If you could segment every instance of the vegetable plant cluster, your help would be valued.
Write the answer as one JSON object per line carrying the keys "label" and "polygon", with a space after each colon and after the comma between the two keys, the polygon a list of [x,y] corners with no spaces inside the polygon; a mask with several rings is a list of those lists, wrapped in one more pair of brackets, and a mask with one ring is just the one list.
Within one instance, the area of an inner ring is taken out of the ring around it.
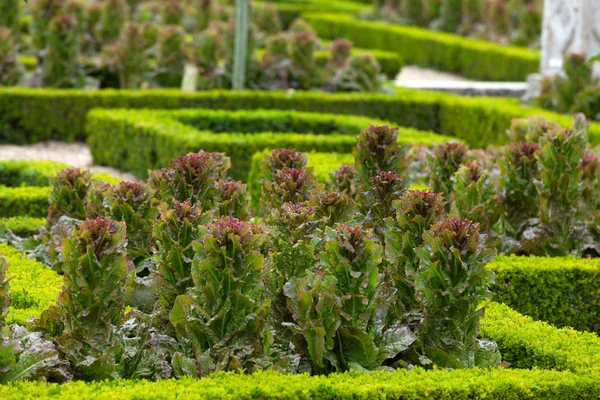
{"label": "vegetable plant cluster", "polygon": [[[265,154],[262,167],[260,215],[251,215],[247,185],[226,177],[232,161],[223,154],[201,151],[176,158],[164,169],[150,172],[147,183],[122,182],[114,185],[93,181],[86,170],[64,169],[53,179],[47,222],[35,239],[39,245],[30,252],[63,276],[63,288],[56,303],[24,326],[2,324],[1,381],[24,379],[62,382],[73,379],[88,381],[121,378],[151,380],[185,376],[198,377],[221,371],[249,372],[271,370],[319,375],[352,370],[389,370],[422,367],[460,368],[497,366],[501,360],[496,344],[479,336],[479,321],[484,311],[481,303],[490,297],[491,272],[483,267],[495,254],[480,226],[455,212],[442,192],[410,190],[406,148],[398,144],[398,130],[387,126],[370,126],[360,134],[354,153],[355,165],[337,170],[333,188],[320,183],[307,165],[307,154],[279,148]],[[2,317],[9,304],[10,281],[1,273]],[[4,262],[0,272],[8,270]]]}
{"label": "vegetable plant cluster", "polygon": [[[126,89],[157,87],[181,87],[186,64],[194,65],[198,70],[196,86],[201,89],[231,88],[234,35],[234,3],[226,0],[159,1],[113,0],[102,2],[94,0],[79,1],[33,0],[28,4],[11,0],[0,3],[0,85],[63,88],[95,88],[116,87]],[[246,86],[255,89],[306,89],[320,88],[332,91],[381,91],[380,66],[372,53],[352,53],[352,43],[345,40],[334,41],[331,45],[321,43],[312,27],[305,21],[297,19],[284,29],[277,7],[273,4],[252,5],[248,48],[248,69]]]}

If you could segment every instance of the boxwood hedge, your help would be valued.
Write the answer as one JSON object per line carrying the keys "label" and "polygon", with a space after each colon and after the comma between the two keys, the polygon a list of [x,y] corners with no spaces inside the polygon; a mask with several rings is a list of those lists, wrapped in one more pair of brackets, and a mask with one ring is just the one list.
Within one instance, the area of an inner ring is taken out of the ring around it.
{"label": "boxwood hedge", "polygon": [[[54,138],[66,141],[85,138],[85,121],[87,113],[93,108],[128,108],[169,109],[194,108],[238,110],[265,109],[291,110],[365,116],[390,121],[395,124],[438,133],[462,139],[472,147],[482,147],[494,143],[501,144],[506,142],[505,131],[510,125],[511,119],[535,115],[541,115],[566,127],[571,126],[572,117],[529,107],[522,107],[517,99],[479,98],[463,97],[445,93],[398,89],[396,95],[355,93],[328,94],[316,92],[297,92],[215,91],[191,93],[169,90],[127,91],[109,90],[93,91],[0,88],[0,139],[12,142],[35,142]],[[589,129],[590,143],[600,144],[600,124],[592,123]]]}
{"label": "boxwood hedge", "polygon": [[600,362],[600,339],[593,334],[576,332],[569,329],[556,329],[545,323],[536,322],[496,303],[490,303],[481,324],[483,334],[499,343],[506,360],[515,368],[537,368],[531,369],[506,369],[424,370],[418,368],[414,370],[380,371],[370,373],[352,372],[327,376],[286,375],[271,371],[246,375],[231,373],[219,373],[197,380],[189,379],[158,381],[120,381],[91,383],[73,382],[61,385],[38,382],[26,383],[20,382],[0,386],[1,398],[22,399],[30,398],[93,399],[160,399],[175,398],[198,399],[280,399],[284,398],[305,399],[419,399],[423,398],[456,399],[488,398],[495,399],[535,399],[543,397],[567,399],[600,397],[600,375],[595,371]]}
{"label": "boxwood hedge", "polygon": [[[251,158],[259,150],[277,148],[294,148],[300,151],[314,151],[340,153],[350,153],[356,142],[355,137],[370,124],[388,124],[388,122],[363,117],[267,110],[247,111],[181,110],[175,111],[103,110],[92,110],[88,117],[87,132],[92,154],[96,162],[132,172],[139,176],[146,176],[147,170],[165,167],[170,160],[180,155],[201,150],[226,153],[232,160],[231,176],[245,181],[250,170]],[[428,132],[402,128],[399,140],[404,143],[415,143],[430,144],[453,139]]]}
{"label": "boxwood hedge", "polygon": [[437,32],[422,28],[382,22],[362,21],[347,14],[336,13],[329,14],[321,13],[303,13],[303,18],[310,22],[320,37],[326,39],[347,38],[359,47],[380,49],[398,52],[407,63],[459,74],[472,79],[499,81],[524,81],[529,74],[539,72],[540,53],[526,48],[504,46],[486,41],[462,37],[448,33]]}

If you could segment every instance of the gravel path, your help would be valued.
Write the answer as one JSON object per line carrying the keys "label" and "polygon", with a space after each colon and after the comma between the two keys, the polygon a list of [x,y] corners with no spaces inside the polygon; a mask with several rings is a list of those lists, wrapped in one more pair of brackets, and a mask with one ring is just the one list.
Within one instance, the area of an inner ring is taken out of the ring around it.
{"label": "gravel path", "polygon": [[441,72],[433,70],[421,68],[416,66],[404,66],[399,74],[396,79],[396,82],[419,81],[466,81],[469,80],[461,76],[449,73]]}
{"label": "gravel path", "polygon": [[62,162],[78,168],[86,168],[93,172],[107,172],[123,180],[132,181],[139,181],[139,179],[133,175],[110,167],[97,166],[93,164],[93,160],[88,146],[84,143],[68,143],[52,141],[48,141],[26,146],[12,145],[0,145],[0,160],[49,160]]}

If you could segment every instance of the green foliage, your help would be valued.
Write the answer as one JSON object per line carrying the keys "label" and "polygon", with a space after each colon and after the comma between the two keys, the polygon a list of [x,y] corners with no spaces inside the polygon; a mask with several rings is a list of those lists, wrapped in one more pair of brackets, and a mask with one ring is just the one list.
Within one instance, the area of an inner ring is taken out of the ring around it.
{"label": "green foliage", "polygon": [[[53,138],[67,141],[86,138],[85,128],[87,113],[94,108],[174,109],[187,108],[229,110],[248,110],[267,109],[325,113],[335,113],[340,120],[357,121],[357,115],[368,116],[359,126],[357,134],[369,124],[393,124],[431,131],[456,138],[474,147],[484,147],[490,144],[502,144],[508,141],[505,135],[497,134],[510,127],[512,119],[542,114],[548,119],[565,127],[571,126],[572,119],[568,116],[547,112],[534,107],[523,108],[517,100],[512,99],[465,97],[449,94],[396,88],[394,97],[387,94],[331,94],[316,92],[257,92],[207,91],[183,94],[179,91],[151,91],[142,96],[136,91],[60,91],[18,88],[0,89],[0,124],[7,127],[6,133],[11,141],[30,142]],[[230,139],[247,151],[239,152],[231,145],[224,151],[235,159],[249,160],[251,155],[266,148],[295,148],[300,151],[317,150],[324,152],[350,152],[355,143],[336,140],[335,147],[321,135],[318,146],[313,140],[309,149],[305,141],[293,135],[286,135],[285,142],[279,136],[276,144],[272,135],[261,136],[262,143],[256,143],[254,135],[234,136],[219,135],[220,142]],[[116,157],[124,158],[122,148],[146,150],[141,145],[157,139],[147,135],[145,140],[136,140],[134,145],[130,145],[132,134],[125,135],[132,127],[121,122],[118,128],[110,126],[111,139],[101,141],[106,148],[103,160],[110,159],[112,165],[123,169],[124,160],[114,161]],[[143,177],[146,170],[166,165],[170,159],[184,153],[216,145],[203,135],[201,143],[194,143],[195,148],[173,153],[173,143],[165,144],[172,133],[163,138],[164,143],[153,150],[162,165],[144,166],[137,173]],[[439,136],[418,132],[404,128],[400,141],[429,144],[439,142]],[[594,123],[589,126],[590,143],[594,145],[600,142],[600,126]],[[90,116],[87,136],[104,129]],[[257,132],[280,132],[281,128],[263,129]],[[108,147],[118,140],[120,152]],[[150,115],[145,115],[137,120],[151,121]],[[146,127],[148,134],[155,132],[157,127]],[[148,165],[153,158],[149,155],[142,160]],[[126,168],[132,170],[132,165],[142,165],[139,159]],[[172,154],[162,157],[163,149],[170,150]],[[95,148],[93,153],[96,158],[103,152]],[[112,110],[113,117],[105,125],[121,114]],[[185,134],[197,141],[198,135]],[[328,133],[333,131],[328,129],[316,133]],[[123,144],[122,135],[130,140]],[[375,121],[375,118],[387,120],[392,122]],[[276,115],[289,113],[270,111]],[[280,119],[270,116],[274,122]],[[35,123],[43,119],[44,124]],[[184,144],[178,143],[180,150]],[[136,60],[135,65],[143,64]],[[284,131],[296,131],[290,128]],[[246,161],[246,170],[250,164]]]}
{"label": "green foliage", "polygon": [[460,167],[454,176],[454,180],[451,213],[456,217],[460,219],[466,219],[479,224],[481,231],[485,233],[489,232],[499,216],[494,184],[483,169],[482,165],[477,161],[470,161]]}
{"label": "green foliage", "polygon": [[405,165],[405,149],[398,145],[398,128],[392,128],[388,126],[383,126],[371,125],[370,127],[362,131],[358,138],[358,141],[353,152],[357,174],[357,184],[361,190],[368,190],[371,186],[371,178],[376,177],[379,171],[388,172],[395,172],[400,175],[404,175]]}
{"label": "green foliage", "polygon": [[[478,225],[466,220],[449,219],[435,224],[424,236],[424,246],[417,250],[420,264],[415,276],[415,286],[417,298],[423,307],[424,322],[420,329],[420,339],[418,346],[430,362],[442,367],[459,368],[472,367],[478,364],[478,352],[483,349],[477,339],[479,334],[479,321],[482,314],[481,302],[490,297],[489,286],[492,274],[484,269],[485,264],[493,258],[495,251],[484,248]],[[421,359],[421,363],[428,364]]]}
{"label": "green foliage", "polygon": [[535,182],[539,177],[538,162],[535,154],[540,150],[537,142],[520,142],[514,142],[507,146],[504,157],[498,164],[500,172],[499,186],[504,188],[504,194],[502,198],[502,218],[505,234],[509,234],[519,240],[529,220],[537,216],[539,207]]}
{"label": "green foliage", "polygon": [[45,225],[45,218],[14,217],[0,219],[0,237],[5,236],[9,230],[18,236],[25,237],[30,237],[38,233],[40,229]]}
{"label": "green foliage", "polygon": [[27,320],[32,317],[37,317],[49,306],[55,303],[61,288],[62,278],[55,272],[51,270],[46,266],[28,258],[18,250],[6,244],[0,244],[0,250],[8,262],[9,266],[8,276],[11,278],[11,305],[7,319],[8,324],[16,323],[24,325]]}
{"label": "green foliage", "polygon": [[598,301],[596,297],[589,294],[598,291],[598,277],[600,273],[600,262],[596,259],[565,257],[533,257],[499,256],[485,267],[496,274],[495,283],[492,287],[495,301],[501,302],[521,313],[532,317],[536,320],[548,322],[557,327],[569,326],[580,331],[600,332],[600,314],[598,314]]}
{"label": "green foliage", "polygon": [[311,191],[320,189],[320,185],[311,171],[304,168],[286,168],[275,171],[275,179],[272,181],[264,181],[261,200],[265,206],[261,207],[267,212],[280,207],[285,203],[301,203],[309,200]]}
{"label": "green foliage", "polygon": [[[19,81],[23,72],[23,68],[17,56],[15,39],[11,31],[0,23],[0,86],[15,86]],[[5,3],[0,3],[1,8]],[[0,15],[2,14],[2,10],[0,9]]]}
{"label": "green foliage", "polygon": [[115,221],[124,222],[126,226],[127,238],[127,255],[136,264],[138,271],[141,267],[139,263],[151,256],[151,251],[153,247],[152,236],[153,225],[158,214],[158,210],[155,203],[154,194],[146,185],[138,183],[124,181],[117,186],[112,186],[108,188],[102,201],[102,205],[106,208],[106,216]]}
{"label": "green foliage", "polygon": [[423,245],[424,235],[434,224],[439,222],[444,215],[444,201],[442,196],[431,191],[410,190],[393,203],[396,210],[395,218],[390,221],[385,232],[385,250],[386,260],[389,266],[389,275],[397,292],[397,299],[398,309],[402,315],[406,315],[409,319],[414,318],[414,314],[420,311],[415,292],[415,276],[420,263],[416,251]]}
{"label": "green foliage", "polygon": [[183,20],[184,16],[184,10],[182,5],[179,1],[175,0],[170,0],[165,3],[161,11],[161,21],[163,25],[182,25]]}
{"label": "green foliage", "polygon": [[0,340],[2,337],[2,333],[4,329],[5,325],[6,317],[8,313],[8,309],[10,305],[9,288],[9,280],[7,279],[8,263],[3,253],[0,257]]}
{"label": "green foliage", "polygon": [[43,67],[43,82],[45,86],[61,88],[82,87],[82,72],[78,62],[80,44],[78,33],[75,28],[76,21],[69,15],[63,14],[57,16],[52,19],[49,25],[48,41],[47,46],[48,52],[44,58]]}
{"label": "green foliage", "polygon": [[159,84],[163,87],[180,87],[183,75],[185,60],[185,56],[183,51],[184,37],[184,31],[180,26],[174,25],[167,25],[159,28],[158,33],[158,41],[156,59],[156,64],[159,72],[157,78]]}
{"label": "green foliage", "polygon": [[219,215],[224,216],[230,216],[242,220],[248,220],[250,213],[250,195],[247,189],[247,185],[237,181],[218,181],[216,184],[219,193],[217,202],[218,206]]}
{"label": "green foliage", "polygon": [[392,203],[404,194],[407,188],[403,178],[398,175],[395,171],[386,172],[379,170],[370,180],[371,186],[363,189],[364,191],[357,196],[362,213],[366,216],[364,222],[366,226],[373,229],[382,241],[385,234],[386,224],[386,220],[396,214]]}
{"label": "green foliage", "polygon": [[128,13],[128,6],[125,0],[109,0],[104,2],[102,12],[99,23],[99,35],[102,44],[108,44],[116,41],[121,33],[122,29],[126,26],[126,22]]}
{"label": "green foliage", "polygon": [[269,301],[261,301],[264,256],[262,252],[264,237],[259,228],[231,217],[222,217],[205,229],[202,241],[194,244],[195,257],[192,266],[192,278],[195,284],[188,295],[178,296],[169,319],[177,331],[180,340],[189,341],[192,345],[201,375],[216,371],[227,370],[246,370],[250,372],[261,366],[263,320],[269,308]]}
{"label": "green foliage", "polygon": [[85,198],[89,190],[91,182],[91,173],[87,170],[67,168],[59,172],[51,181],[52,189],[50,193],[47,222],[48,227],[56,223],[61,216],[65,216],[81,220],[85,219]]}
{"label": "green foliage", "polygon": [[318,374],[329,370],[331,364],[336,364],[336,357],[333,351],[335,343],[334,339],[341,322],[339,314],[341,310],[341,303],[335,292],[336,279],[332,275],[324,276],[308,271],[303,278],[294,277],[287,282],[284,287],[284,293],[287,298],[288,308],[292,314],[294,323],[285,324],[293,333],[303,338],[305,344],[304,348],[311,362],[313,373]]}
{"label": "green foliage", "polygon": [[577,208],[582,192],[583,186],[581,181],[582,173],[580,165],[587,143],[586,119],[581,116],[576,118],[573,129],[565,130],[561,129],[548,132],[540,138],[540,149],[536,156],[539,165],[540,179],[536,185],[539,193],[540,220],[542,232],[542,236],[535,239],[541,242],[533,246],[544,248],[547,254],[558,255],[564,255],[577,245],[572,234]]}
{"label": "green foliage", "polygon": [[193,203],[200,202],[204,210],[209,210],[217,205],[219,190],[217,186],[218,181],[224,179],[231,164],[229,157],[221,153],[213,153],[202,151],[198,153],[182,156],[172,160],[167,169],[154,171],[150,178],[150,184],[156,192],[159,199],[165,201],[177,200],[181,202],[189,200]]}
{"label": "green foliage", "polygon": [[64,262],[64,282],[57,306],[43,313],[39,323],[44,324],[45,316],[51,319],[54,312],[59,316],[60,335],[56,340],[61,351],[72,364],[78,376],[86,379],[97,380],[116,378],[116,358],[118,347],[115,331],[123,314],[126,283],[132,272],[132,266],[126,255],[125,224],[107,219],[98,219],[82,222],[79,228],[74,230],[63,246]]}
{"label": "green foliage", "polygon": [[170,311],[177,296],[185,294],[186,290],[193,285],[191,274],[191,266],[194,255],[193,243],[201,237],[200,226],[207,225],[211,218],[210,213],[202,213],[202,208],[200,203],[193,204],[188,200],[182,203],[174,199],[172,205],[163,201],[160,206],[160,216],[157,222],[153,227],[153,236],[157,244],[156,258],[157,270],[153,272],[153,276],[157,283],[157,292],[162,314],[166,316]]}
{"label": "green foliage", "polygon": [[[512,81],[522,81],[530,74],[538,71],[540,55],[537,51],[516,47],[509,47],[471,38],[462,38],[455,35],[432,31],[422,28],[382,22],[362,21],[347,15],[315,13],[302,15],[313,27],[321,38],[330,40],[344,38],[352,41],[355,46],[370,49],[378,49],[398,52],[406,63],[459,74],[466,77],[477,80]],[[455,26],[459,22],[461,0],[445,0],[449,7],[448,11],[447,26]]]}
{"label": "green foliage", "polygon": [[50,188],[46,187],[23,187],[9,188],[0,186],[0,217],[7,217],[25,216],[32,217],[46,217],[48,208],[48,197],[50,193]]}
{"label": "green foliage", "polygon": [[434,147],[433,155],[428,156],[431,168],[430,181],[430,185],[434,192],[443,194],[445,198],[449,199],[454,185],[452,178],[459,169],[460,166],[466,161],[468,149],[464,144],[454,142],[440,144]]}
{"label": "green foliage", "polygon": [[110,44],[104,45],[102,53],[103,64],[107,66],[118,75],[120,88],[127,89],[135,89],[140,87],[143,81],[143,78],[149,69],[148,62],[148,57],[146,53],[146,41],[144,27],[140,24],[132,22],[128,22],[121,30],[117,40]]}

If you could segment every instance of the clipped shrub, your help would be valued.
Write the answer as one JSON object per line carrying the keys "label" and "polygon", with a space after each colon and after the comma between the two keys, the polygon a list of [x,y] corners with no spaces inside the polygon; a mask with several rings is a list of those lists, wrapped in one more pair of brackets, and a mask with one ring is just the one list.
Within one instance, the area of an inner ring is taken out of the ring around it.
{"label": "clipped shrub", "polygon": [[261,302],[264,257],[262,251],[264,236],[259,228],[231,217],[222,217],[205,229],[202,242],[197,242],[194,246],[195,255],[192,267],[192,276],[194,283],[189,295],[178,296],[170,316],[170,321],[176,329],[180,340],[189,342],[194,350],[200,375],[223,370],[245,370],[251,373],[262,365],[263,345],[261,338],[263,327],[263,320],[269,308],[269,301]]}
{"label": "clipped shrub", "polygon": [[[0,257],[0,340],[2,340],[2,334],[3,334],[9,307],[10,306],[9,287],[9,281],[7,278],[8,267],[8,263],[5,258],[3,254]],[[0,350],[2,347],[3,343],[0,342]],[[5,363],[0,363],[4,367]],[[0,360],[2,360],[2,356],[0,356]]]}
{"label": "clipped shrub", "polygon": [[415,277],[415,284],[417,299],[423,305],[424,322],[421,327],[419,347],[424,355],[440,367],[460,368],[477,366],[487,359],[479,353],[494,350],[488,349],[478,341],[480,319],[483,314],[482,301],[490,297],[491,272],[484,269],[485,264],[493,258],[495,251],[485,248],[477,225],[467,220],[448,219],[436,224],[425,234],[424,246],[416,251],[421,262]]}

